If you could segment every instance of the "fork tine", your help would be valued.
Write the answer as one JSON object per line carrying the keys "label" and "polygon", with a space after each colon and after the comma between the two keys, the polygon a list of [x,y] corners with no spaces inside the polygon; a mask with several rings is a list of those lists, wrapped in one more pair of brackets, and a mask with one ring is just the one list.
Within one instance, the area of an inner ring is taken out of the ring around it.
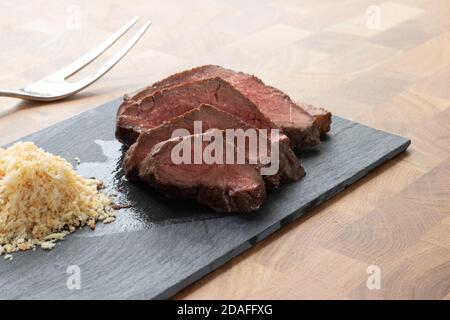
{"label": "fork tine", "polygon": [[77,60],[46,77],[45,79],[52,79],[63,80],[74,74],[80,70],[95,59],[113,44],[139,20],[139,17],[136,16],[130,21],[118,30],[105,41],[101,44]]}
{"label": "fork tine", "polygon": [[126,55],[129,51],[137,42],[140,39],[151,24],[151,21],[148,21],[130,40],[127,44],[120,49],[113,57],[100,67],[100,68],[94,76],[83,79],[74,84],[80,84],[79,90],[78,88],[77,92],[88,86],[97,80],[106,73]]}

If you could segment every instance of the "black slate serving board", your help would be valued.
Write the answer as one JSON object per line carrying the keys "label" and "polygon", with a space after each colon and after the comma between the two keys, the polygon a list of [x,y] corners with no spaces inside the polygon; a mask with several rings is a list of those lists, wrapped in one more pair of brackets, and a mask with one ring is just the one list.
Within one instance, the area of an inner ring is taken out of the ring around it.
{"label": "black slate serving board", "polygon": [[[129,183],[123,177],[120,167],[122,148],[114,139],[115,113],[121,98],[21,139],[33,142],[48,151],[63,157],[75,164],[75,158],[79,157],[82,162],[76,169],[87,177],[94,176],[104,181],[108,187],[107,191],[116,194],[118,202],[131,203],[133,207],[120,210],[116,222],[107,225],[99,224],[95,231],[85,228],[70,235],[51,251],[38,250],[16,253],[12,261],[0,260],[0,299],[120,299],[124,298],[147,299],[169,298],[182,289],[228,261],[300,216],[310,209],[322,203],[388,160],[405,150],[411,142],[407,139],[370,128],[338,117],[334,117],[332,131],[319,147],[303,153],[301,160],[308,174],[299,182],[283,186],[280,190],[270,193],[262,209],[255,214],[243,215],[228,215],[216,213],[194,202],[166,199],[143,185]],[[81,289],[74,289],[73,272],[79,273]]]}

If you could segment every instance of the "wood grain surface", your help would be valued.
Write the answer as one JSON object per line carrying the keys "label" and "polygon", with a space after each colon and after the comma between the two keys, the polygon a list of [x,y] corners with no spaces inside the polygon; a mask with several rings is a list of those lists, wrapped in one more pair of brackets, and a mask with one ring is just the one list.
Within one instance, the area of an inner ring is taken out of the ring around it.
{"label": "wood grain surface", "polygon": [[[446,0],[341,0],[293,0],[143,1],[0,1],[0,88],[14,88],[23,86],[61,67],[97,44],[134,15],[152,19],[154,24],[128,56],[100,81],[81,93],[65,101],[43,104],[0,98],[0,144],[4,144],[142,87],[178,70],[201,64],[214,63],[256,74],[267,82],[288,92],[292,98],[324,106],[337,115],[410,138],[413,142],[407,154],[384,166],[338,196],[182,292],[176,298],[276,298],[299,299],[303,298],[342,299],[369,298],[412,298],[449,299],[450,293],[450,2]],[[366,285],[369,265],[377,265],[381,271],[381,290],[369,290]],[[81,77],[91,72],[123,43],[125,39],[75,78]]]}

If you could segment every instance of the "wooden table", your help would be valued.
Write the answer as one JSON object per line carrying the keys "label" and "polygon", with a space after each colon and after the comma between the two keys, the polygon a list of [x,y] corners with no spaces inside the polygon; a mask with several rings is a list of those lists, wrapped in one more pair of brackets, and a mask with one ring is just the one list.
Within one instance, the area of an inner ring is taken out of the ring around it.
{"label": "wooden table", "polygon": [[[134,15],[153,19],[154,25],[127,57],[99,82],[76,96],[61,102],[43,104],[0,98],[0,144],[4,144],[144,86],[168,74],[196,65],[213,63],[256,74],[267,82],[288,92],[292,98],[324,106],[337,115],[411,138],[412,142],[409,152],[377,170],[346,191],[179,294],[176,298],[276,298],[296,299],[415,298],[450,299],[450,0],[341,0],[287,0],[149,1],[145,0],[113,1],[0,1],[0,87],[16,88],[36,80],[69,62],[97,44]],[[366,283],[372,269],[381,272],[381,288],[369,290]],[[75,77],[86,75],[106,58],[102,59]]]}

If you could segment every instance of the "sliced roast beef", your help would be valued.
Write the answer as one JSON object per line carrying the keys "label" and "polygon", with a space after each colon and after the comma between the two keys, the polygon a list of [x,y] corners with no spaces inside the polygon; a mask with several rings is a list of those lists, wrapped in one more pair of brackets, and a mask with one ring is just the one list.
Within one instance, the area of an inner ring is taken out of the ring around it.
{"label": "sliced roast beef", "polygon": [[[129,179],[136,179],[143,160],[154,146],[160,142],[171,139],[174,131],[178,129],[185,129],[190,134],[194,134],[194,125],[196,121],[201,123],[201,128],[196,128],[204,132],[210,129],[226,130],[227,129],[256,129],[227,112],[222,111],[210,105],[203,104],[199,107],[189,111],[141,134],[135,143],[129,148],[124,159],[123,165],[125,173]],[[299,180],[304,175],[304,171],[299,161],[289,146],[289,141],[286,136],[282,135],[278,139],[279,147],[279,169],[277,173],[273,175],[264,176],[266,182],[269,188],[277,188],[281,182],[290,182]],[[267,152],[270,158],[270,145]],[[271,142],[268,138],[268,144]]]}
{"label": "sliced roast beef", "polygon": [[179,116],[205,103],[213,105],[219,109],[229,113],[244,121],[251,126],[258,128],[277,128],[277,126],[263,115],[253,103],[227,82],[219,78],[209,78],[207,79],[190,82],[153,91],[153,93],[138,101],[130,101],[128,98],[119,108],[117,116],[116,133],[116,137],[122,142],[128,145],[133,144],[139,134],[175,117]]}
{"label": "sliced roast beef", "polygon": [[215,77],[219,77],[227,81],[254,103],[265,116],[284,130],[291,140],[291,144],[295,147],[300,148],[304,146],[311,146],[320,143],[319,135],[329,131],[331,122],[331,113],[321,108],[315,108],[311,106],[303,104],[295,104],[286,94],[275,88],[265,85],[261,80],[254,76],[212,65],[206,65],[175,74],[156,83],[128,100],[130,101],[138,101],[157,90],[193,81]]}
{"label": "sliced roast beef", "polygon": [[167,140],[156,144],[142,162],[139,172],[139,177],[168,197],[196,199],[201,203],[215,210],[223,212],[250,212],[259,209],[266,197],[265,185],[256,165],[242,164],[180,164],[174,165],[172,157],[172,149],[184,139],[189,139],[194,136],[188,136]]}

